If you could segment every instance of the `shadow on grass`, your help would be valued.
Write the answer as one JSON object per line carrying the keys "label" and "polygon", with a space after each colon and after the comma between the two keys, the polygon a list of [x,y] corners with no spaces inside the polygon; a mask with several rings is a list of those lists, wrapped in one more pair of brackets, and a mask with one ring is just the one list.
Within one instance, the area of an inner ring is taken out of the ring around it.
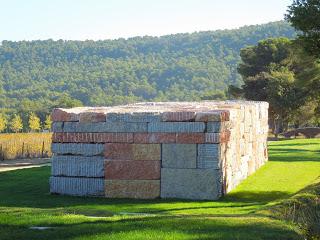
{"label": "shadow on grass", "polygon": [[[286,141],[280,142],[274,142],[278,144],[276,145],[272,144],[268,145],[272,148],[274,147],[274,148],[291,147],[298,147],[315,146],[319,146],[319,141],[314,142],[302,141],[297,143],[296,141],[295,143],[295,139],[294,139],[287,141],[290,143],[282,143]],[[316,139],[310,139],[313,140],[318,140]]]}
{"label": "shadow on grass", "polygon": [[288,155],[289,156],[281,155],[273,155],[271,160],[269,161],[274,162],[312,162],[320,162],[320,156],[316,157],[313,153],[313,155],[310,155],[304,154],[304,156],[300,156]]}
{"label": "shadow on grass", "polygon": [[268,202],[280,199],[287,198],[291,196],[292,195],[288,193],[283,191],[259,191],[255,192],[247,191],[243,191],[239,192],[232,192],[222,198],[225,201],[239,201],[247,203],[253,202],[256,203],[260,203],[264,204]]}
{"label": "shadow on grass", "polygon": [[[301,152],[302,153],[307,152],[316,153],[314,152],[319,152],[318,150],[314,150],[302,149],[293,149],[287,148],[289,149],[282,148],[280,149],[273,149],[278,152],[277,153],[277,154],[288,153],[295,153],[293,154],[297,153]],[[270,151],[273,148],[269,148]]]}
{"label": "shadow on grass", "polygon": [[317,145],[319,148],[317,149],[304,149],[306,148],[301,149],[297,148],[295,149],[287,148],[283,148],[284,145],[281,145],[281,149],[280,146],[275,147],[271,146],[268,148],[269,152],[270,161],[275,162],[275,161],[288,162],[295,162],[316,161],[320,161],[320,155],[319,157],[320,152],[320,144],[318,143],[314,145]]}
{"label": "shadow on grass", "polygon": [[123,219],[116,221],[106,220],[88,221],[77,223],[54,225],[50,225],[56,228],[44,231],[30,230],[28,225],[0,225],[1,236],[3,240],[10,239],[42,239],[71,239],[77,238],[86,239],[91,239],[95,238],[100,239],[196,239],[244,239],[248,240],[253,239],[300,239],[300,236],[293,230],[282,223],[274,220],[256,219],[254,217],[246,218],[208,218],[161,216],[156,217],[152,217]]}
{"label": "shadow on grass", "polygon": [[[128,211],[128,209],[133,209],[130,211],[145,211],[151,213],[165,212],[168,213],[172,211],[200,209],[231,208],[251,207],[253,208],[271,201],[282,198],[288,197],[288,193],[284,192],[273,191],[265,192],[261,191],[257,192],[242,191],[242,192],[231,193],[217,201],[198,201],[175,199],[136,200],[130,199],[113,199],[97,198],[77,197],[57,195],[51,195],[49,192],[49,183],[50,167],[43,167],[41,168],[26,169],[7,172],[0,174],[0,189],[1,195],[0,202],[0,206],[5,207],[22,207],[45,208],[50,208],[86,206],[90,207],[95,206],[98,208],[104,206],[109,206],[110,212],[116,209],[116,211]],[[172,203],[173,205],[164,209],[160,209],[154,205],[159,203]],[[190,205],[180,205],[178,204],[191,203]],[[88,214],[92,214],[91,209]],[[99,215],[99,209],[96,214]],[[107,215],[104,211],[102,214]]]}

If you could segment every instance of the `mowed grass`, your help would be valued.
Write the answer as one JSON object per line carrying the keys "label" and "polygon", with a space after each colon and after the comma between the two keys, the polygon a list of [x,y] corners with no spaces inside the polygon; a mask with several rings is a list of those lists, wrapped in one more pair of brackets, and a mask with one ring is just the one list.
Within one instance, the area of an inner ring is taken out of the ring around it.
{"label": "mowed grass", "polygon": [[[293,224],[273,217],[268,214],[264,214],[269,207],[293,195],[300,190],[316,181],[320,174],[320,139],[306,139],[304,140],[296,140],[273,142],[269,144],[269,151],[270,161],[228,195],[218,201],[190,201],[173,199],[169,200],[115,200],[96,198],[69,197],[49,194],[48,180],[50,173],[50,168],[46,167],[5,172],[0,174],[0,239],[247,239],[303,239],[300,229]],[[34,230],[29,228],[35,226],[53,227],[51,229],[41,230]]]}

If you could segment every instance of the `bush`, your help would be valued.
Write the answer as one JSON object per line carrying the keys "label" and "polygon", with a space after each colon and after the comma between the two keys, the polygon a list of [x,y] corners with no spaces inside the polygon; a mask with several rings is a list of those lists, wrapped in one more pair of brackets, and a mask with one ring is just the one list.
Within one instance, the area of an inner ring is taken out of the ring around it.
{"label": "bush", "polygon": [[276,216],[295,223],[298,224],[307,239],[313,240],[320,239],[320,178],[316,183],[309,186],[298,193],[288,200],[286,200],[277,205],[272,208],[272,211]]}

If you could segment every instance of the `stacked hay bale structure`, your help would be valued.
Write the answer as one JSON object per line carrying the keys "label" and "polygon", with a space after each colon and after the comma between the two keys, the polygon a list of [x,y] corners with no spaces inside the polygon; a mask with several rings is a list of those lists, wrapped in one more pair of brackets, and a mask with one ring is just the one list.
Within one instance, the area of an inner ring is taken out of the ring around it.
{"label": "stacked hay bale structure", "polygon": [[216,199],[234,188],[249,175],[253,173],[267,161],[268,104],[264,102],[234,101],[204,101],[202,102],[175,102],[141,103],[113,107],[91,108],[54,109],[52,116],[53,123],[52,164],[52,169],[50,181],[50,189],[51,193],[84,196],[102,196],[108,198],[128,198],[151,199],[155,198]]}

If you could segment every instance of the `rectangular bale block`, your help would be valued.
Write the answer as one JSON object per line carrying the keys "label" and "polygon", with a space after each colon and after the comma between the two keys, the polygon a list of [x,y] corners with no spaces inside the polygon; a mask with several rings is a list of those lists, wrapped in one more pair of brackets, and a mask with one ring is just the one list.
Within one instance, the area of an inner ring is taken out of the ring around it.
{"label": "rectangular bale block", "polygon": [[[130,104],[115,107],[60,109],[53,111],[53,121],[52,128],[54,132],[52,139],[54,156],[52,164],[52,175],[63,176],[79,176],[70,178],[104,178],[105,182],[110,181],[110,193],[107,197],[119,197],[152,198],[158,195],[162,184],[162,197],[172,197],[196,199],[215,199],[223,193],[227,193],[262,165],[267,159],[266,141],[268,129],[268,104],[261,102],[239,101],[205,101],[201,102],[157,102]],[[153,188],[144,181],[158,181],[158,191],[150,196],[148,191]],[[107,168],[104,164],[102,173],[101,162],[90,161],[96,155],[103,162],[107,161]],[[101,143],[97,150],[93,143]]]}
{"label": "rectangular bale block", "polygon": [[75,113],[67,112],[64,110],[58,108],[54,108],[51,114],[51,120],[54,122],[66,122],[75,121],[79,121],[79,115]]}
{"label": "rectangular bale block", "polygon": [[76,155],[91,156],[102,155],[104,151],[104,144],[86,144],[68,143],[64,144],[58,143],[52,143],[51,145],[51,149],[54,154],[65,155],[67,154]]}
{"label": "rectangular bale block", "polygon": [[185,143],[185,144],[189,143],[193,144],[200,143],[205,143],[205,134],[203,133],[177,133],[176,136],[176,143],[181,143],[181,144]]}
{"label": "rectangular bale block", "polygon": [[52,122],[51,129],[52,132],[57,132],[55,133],[59,132],[63,132],[63,130],[64,122]]}
{"label": "rectangular bale block", "polygon": [[159,198],[160,196],[160,180],[105,180],[105,197],[110,198],[125,198],[146,199],[152,199]]}
{"label": "rectangular bale block", "polygon": [[79,114],[79,122],[89,123],[92,122],[106,122],[106,114],[102,112],[83,112]]}
{"label": "rectangular bale block", "polygon": [[92,157],[74,156],[68,156],[56,155],[52,157],[51,172],[51,176],[58,176],[81,177],[104,177],[104,157],[96,156]]}
{"label": "rectangular bale block", "polygon": [[220,159],[219,157],[211,156],[198,156],[197,159],[197,168],[204,169],[210,169],[208,168],[215,169],[221,169],[220,163]]}
{"label": "rectangular bale block", "polygon": [[105,157],[108,159],[131,160],[161,160],[161,148],[160,144],[137,144],[115,143],[108,143],[106,144],[105,145]]}
{"label": "rectangular bale block", "polygon": [[134,143],[175,143],[176,141],[176,133],[134,133]]}
{"label": "rectangular bale block", "polygon": [[136,160],[106,160],[105,165],[105,179],[134,180],[156,180],[160,179],[160,175],[161,161]]}
{"label": "rectangular bale block", "polygon": [[188,133],[189,132],[204,132],[205,128],[205,124],[201,122],[156,122],[152,123],[148,123],[148,132],[175,132],[179,133],[184,132]]}
{"label": "rectangular bale block", "polygon": [[221,141],[222,140],[223,140],[220,133],[205,133],[205,137],[204,135],[205,141],[203,142],[208,143],[220,143]]}
{"label": "rectangular bale block", "polygon": [[134,112],[130,113],[108,113],[106,117],[107,121],[120,122],[159,122],[161,119],[161,117],[159,113],[151,112]]}
{"label": "rectangular bale block", "polygon": [[206,122],[216,122],[229,121],[230,117],[230,113],[229,111],[221,110],[214,110],[216,111],[204,112],[200,112],[196,114],[195,121]]}
{"label": "rectangular bale block", "polygon": [[167,122],[181,122],[190,121],[194,121],[196,114],[197,113],[193,111],[191,112],[165,112],[161,114],[161,120]]}
{"label": "rectangular bale block", "polygon": [[50,177],[50,191],[51,193],[67,195],[82,196],[104,196],[104,191],[105,185],[104,178],[93,178],[73,177]]}
{"label": "rectangular bale block", "polygon": [[218,133],[224,131],[225,129],[223,122],[207,122],[206,125],[206,132],[210,133],[214,132],[212,133]]}
{"label": "rectangular bale block", "polygon": [[162,147],[162,167],[167,168],[196,168],[197,156],[197,145],[195,144],[163,144]]}
{"label": "rectangular bale block", "polygon": [[63,143],[64,137],[64,133],[60,132],[53,132],[52,135],[51,139],[53,143]]}
{"label": "rectangular bale block", "polygon": [[198,145],[197,162],[197,168],[204,169],[210,168],[215,169],[219,169],[221,168],[220,157],[221,159],[220,152],[221,152],[220,148],[220,144],[200,144]]}
{"label": "rectangular bale block", "polygon": [[179,198],[183,199],[204,200],[214,200],[218,199],[221,195],[221,180],[220,173],[212,169],[179,169],[161,168],[161,198]]}
{"label": "rectangular bale block", "polygon": [[198,144],[198,156],[209,157],[214,157],[219,158],[220,154],[220,145],[218,144]]}
{"label": "rectangular bale block", "polygon": [[63,132],[129,132],[127,133],[136,132],[147,132],[147,123],[142,123],[120,122],[114,122],[109,121],[109,122],[86,123],[69,122],[65,122],[62,128]]}
{"label": "rectangular bale block", "polygon": [[114,143],[132,143],[133,141],[133,133],[70,133],[66,132],[62,133],[58,132],[60,133],[53,133],[52,140],[53,142],[58,143],[109,143],[113,142]]}

